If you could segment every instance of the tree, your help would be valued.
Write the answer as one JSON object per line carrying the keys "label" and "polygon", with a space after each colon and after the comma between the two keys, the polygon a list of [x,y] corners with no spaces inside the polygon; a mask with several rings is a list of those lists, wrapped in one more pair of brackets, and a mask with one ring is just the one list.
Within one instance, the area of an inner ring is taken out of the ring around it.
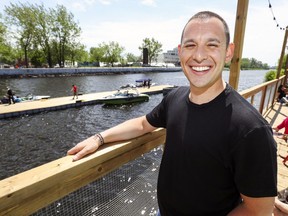
{"label": "tree", "polygon": [[138,57],[131,53],[127,53],[126,56],[127,62],[138,62],[139,61],[139,57]]}
{"label": "tree", "polygon": [[79,37],[81,32],[81,28],[78,25],[74,20],[74,16],[71,12],[70,14],[65,7],[60,5],[57,5],[56,9],[51,9],[50,12],[52,16],[54,19],[53,26],[54,24],[53,33],[54,38],[53,41],[53,47],[55,48],[58,63],[61,67],[64,67],[66,50],[69,43],[70,41],[70,45],[72,44],[72,40],[74,40]]}
{"label": "tree", "polygon": [[[14,63],[15,58],[13,54],[13,49],[11,45],[7,42],[7,28],[1,21],[0,23],[0,62],[2,62],[10,64]],[[2,16],[0,13],[0,18],[2,18]]]}
{"label": "tree", "polygon": [[104,61],[111,64],[113,68],[115,62],[120,62],[121,58],[121,55],[124,50],[124,47],[121,47],[118,42],[114,42],[112,41],[107,44],[103,42],[99,47],[103,47],[102,48],[104,51]]}
{"label": "tree", "polygon": [[264,64],[260,61],[256,60],[258,59],[253,58],[249,59],[250,58],[242,58],[241,61],[241,68],[242,70],[249,69],[269,69],[269,68],[268,64]]}
{"label": "tree", "polygon": [[143,54],[143,48],[147,48],[148,50],[148,60],[150,64],[154,60],[155,62],[158,56],[162,51],[162,44],[157,41],[153,38],[152,39],[146,38],[142,40],[144,41],[143,42],[141,47],[139,47],[140,50]]}
{"label": "tree", "polygon": [[52,58],[51,39],[53,36],[53,18],[50,13],[50,12],[45,10],[45,9],[42,3],[41,5],[34,5],[31,7],[35,15],[37,21],[37,25],[36,25],[34,42],[35,46],[40,45],[44,53],[47,62],[50,69],[53,65]]}
{"label": "tree", "polygon": [[104,57],[105,53],[104,47],[101,47],[99,44],[99,47],[91,47],[90,50],[90,61],[99,63],[103,61],[104,61]]}
{"label": "tree", "polygon": [[25,60],[25,64],[27,68],[29,63],[28,60],[28,52],[31,45],[32,40],[35,34],[36,18],[31,4],[27,3],[23,4],[24,3],[19,3],[19,5],[11,3],[10,6],[5,6],[5,11],[7,15],[6,19],[7,23],[14,25],[16,28],[15,32],[14,30],[14,35],[17,40],[18,43],[23,50],[24,52]]}
{"label": "tree", "polygon": [[77,59],[78,60],[82,62],[87,61],[88,61],[88,53],[89,52],[85,51],[85,46],[82,44],[78,42],[72,40],[67,46],[67,56],[71,61],[73,64],[74,66]]}

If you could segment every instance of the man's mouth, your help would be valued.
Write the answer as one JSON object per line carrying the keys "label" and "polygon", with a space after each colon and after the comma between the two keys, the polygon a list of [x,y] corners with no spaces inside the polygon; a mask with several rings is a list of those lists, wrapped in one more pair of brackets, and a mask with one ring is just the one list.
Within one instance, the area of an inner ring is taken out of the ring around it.
{"label": "man's mouth", "polygon": [[192,69],[195,71],[200,72],[206,71],[210,69],[210,67],[206,66],[197,67],[195,66],[193,67],[192,65]]}

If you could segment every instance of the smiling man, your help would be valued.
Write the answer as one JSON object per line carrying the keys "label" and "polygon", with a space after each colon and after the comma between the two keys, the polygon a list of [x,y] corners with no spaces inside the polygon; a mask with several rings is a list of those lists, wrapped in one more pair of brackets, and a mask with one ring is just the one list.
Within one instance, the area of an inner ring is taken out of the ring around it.
{"label": "smiling man", "polygon": [[225,21],[217,14],[207,11],[196,13],[188,22],[184,28],[178,51],[183,71],[190,83],[190,87],[179,87],[165,96],[161,103],[145,116],[130,120],[100,133],[83,141],[70,150],[67,154],[75,154],[72,160],[77,160],[88,154],[97,150],[99,146],[105,143],[133,138],[152,131],[160,126],[167,129],[165,149],[161,163],[159,174],[157,191],[159,208],[161,216],[202,215],[222,215],[261,216],[272,215],[274,198],[277,194],[277,176],[276,147],[271,127],[254,108],[222,79],[222,72],[225,62],[230,61],[233,55],[234,45],[230,43],[229,29]]}

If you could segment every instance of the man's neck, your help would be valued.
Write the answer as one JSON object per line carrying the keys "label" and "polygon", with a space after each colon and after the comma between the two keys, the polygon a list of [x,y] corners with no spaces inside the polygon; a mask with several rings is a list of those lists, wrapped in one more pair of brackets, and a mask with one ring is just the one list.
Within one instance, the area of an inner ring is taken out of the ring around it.
{"label": "man's neck", "polygon": [[211,87],[204,89],[198,88],[191,86],[190,85],[190,90],[189,99],[192,103],[199,104],[199,105],[210,102],[211,101],[224,91],[227,85],[223,79],[222,79],[218,82],[214,83]]}

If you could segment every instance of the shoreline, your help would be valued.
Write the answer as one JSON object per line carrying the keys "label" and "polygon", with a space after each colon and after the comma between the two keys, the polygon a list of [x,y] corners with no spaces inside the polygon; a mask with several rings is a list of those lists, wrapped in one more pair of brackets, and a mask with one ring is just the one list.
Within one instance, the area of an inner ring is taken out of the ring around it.
{"label": "shoreline", "polygon": [[161,72],[178,72],[182,71],[182,67],[92,67],[90,68],[28,68],[12,69],[8,68],[0,69],[0,77],[5,78],[28,78],[47,77],[68,76],[74,76],[97,75],[102,75],[125,74],[138,73]]}

